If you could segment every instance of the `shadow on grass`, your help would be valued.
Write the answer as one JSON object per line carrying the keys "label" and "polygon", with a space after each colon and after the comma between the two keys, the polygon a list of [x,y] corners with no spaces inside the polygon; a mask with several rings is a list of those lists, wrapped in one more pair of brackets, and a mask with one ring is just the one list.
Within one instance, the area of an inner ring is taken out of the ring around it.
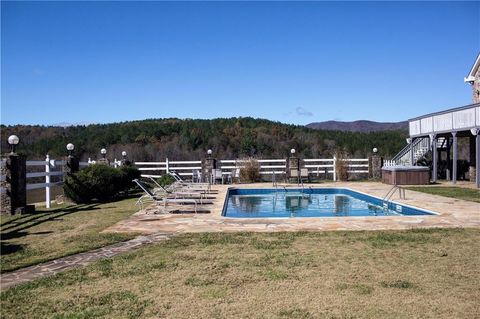
{"label": "shadow on grass", "polygon": [[[40,213],[38,213],[28,216],[32,218],[28,219],[21,218],[21,220],[16,219],[8,222],[10,225],[4,228],[5,224],[1,224],[2,240],[6,230],[11,230],[11,232],[16,232],[30,228],[46,222],[54,220],[60,217],[68,215],[85,211],[98,210],[98,203],[93,204],[88,204],[78,205],[62,208],[55,209]],[[10,229],[17,228],[14,230]]]}
{"label": "shadow on grass", "polygon": [[115,208],[115,206],[105,206],[106,203],[113,203],[124,200],[138,197],[138,192],[132,192],[108,202],[97,202],[85,204],[81,204],[62,207],[37,212],[33,214],[28,214],[19,216],[0,225],[1,254],[9,254],[20,251],[23,249],[21,245],[14,245],[4,241],[27,236],[30,235],[40,235],[52,233],[53,231],[28,232],[28,230],[31,228],[47,222],[58,221],[63,221],[62,217],[89,211],[104,209]]}
{"label": "shadow on grass", "polygon": [[0,251],[1,255],[5,255],[13,253],[20,251],[24,249],[23,245],[13,244],[12,244],[1,242],[0,247]]}

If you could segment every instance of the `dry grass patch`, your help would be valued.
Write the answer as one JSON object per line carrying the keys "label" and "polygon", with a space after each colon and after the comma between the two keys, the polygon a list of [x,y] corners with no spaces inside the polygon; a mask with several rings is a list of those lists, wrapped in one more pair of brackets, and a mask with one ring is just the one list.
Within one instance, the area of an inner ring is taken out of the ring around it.
{"label": "dry grass patch", "polygon": [[135,212],[135,199],[132,198],[109,203],[81,205],[57,206],[51,209],[39,209],[37,213],[28,215],[2,216],[0,225],[1,237],[1,253],[2,257],[1,272],[11,271],[20,268],[77,253],[90,250],[133,238],[133,234],[100,233],[104,229],[129,216]]}
{"label": "dry grass patch", "polygon": [[435,318],[473,318],[479,313],[480,281],[478,273],[480,230],[453,229],[445,230],[429,230],[366,232],[278,233],[197,234],[188,234],[111,259],[100,261],[82,269],[70,271],[12,288],[1,294],[2,314],[6,317],[29,318],[33,316],[45,317],[164,318],[387,318],[410,317]]}

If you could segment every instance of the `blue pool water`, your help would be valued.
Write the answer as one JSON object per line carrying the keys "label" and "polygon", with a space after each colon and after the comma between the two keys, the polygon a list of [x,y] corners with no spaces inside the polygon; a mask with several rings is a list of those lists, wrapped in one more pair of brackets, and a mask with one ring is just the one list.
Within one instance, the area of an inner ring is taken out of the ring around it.
{"label": "blue pool water", "polygon": [[336,188],[296,189],[241,189],[233,188],[228,191],[223,211],[223,216],[238,218],[260,218],[283,217],[330,217],[355,216],[423,215],[433,215],[433,213],[392,202],[388,202],[388,208],[383,206],[382,199],[353,191],[348,189]]}

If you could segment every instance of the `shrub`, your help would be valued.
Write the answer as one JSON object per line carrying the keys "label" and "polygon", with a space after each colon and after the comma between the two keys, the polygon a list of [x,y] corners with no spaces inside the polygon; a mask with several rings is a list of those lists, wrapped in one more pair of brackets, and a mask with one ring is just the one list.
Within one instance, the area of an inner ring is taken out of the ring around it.
{"label": "shrub", "polygon": [[348,171],[348,163],[346,160],[348,159],[348,155],[346,151],[341,150],[337,150],[334,155],[336,157],[335,168],[337,179],[341,181],[347,181],[349,176]]}
{"label": "shrub", "polygon": [[175,178],[172,176],[168,174],[166,174],[157,179],[157,182],[163,187],[169,186],[170,185],[175,182]]}
{"label": "shrub", "polygon": [[258,161],[256,159],[252,158],[249,158],[242,160],[242,164],[240,168],[240,180],[243,182],[256,182],[260,181],[261,176],[260,173],[260,165]]}
{"label": "shrub", "polygon": [[129,165],[124,165],[119,168],[122,175],[122,188],[123,190],[127,190],[135,186],[135,183],[132,181],[135,179],[139,179],[141,176],[141,172],[135,166]]}
{"label": "shrub", "polygon": [[140,172],[134,167],[125,166],[120,168],[113,168],[107,165],[98,164],[94,164],[74,174],[69,175],[65,180],[64,187],[65,195],[76,203],[87,203],[96,199],[100,201],[109,201],[120,195],[121,192],[129,189],[132,185],[132,179],[140,177]]}

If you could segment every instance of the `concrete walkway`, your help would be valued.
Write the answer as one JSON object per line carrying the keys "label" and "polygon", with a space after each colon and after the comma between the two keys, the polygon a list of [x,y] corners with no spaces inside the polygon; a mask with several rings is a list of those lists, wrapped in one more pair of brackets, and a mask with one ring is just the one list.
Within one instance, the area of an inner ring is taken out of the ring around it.
{"label": "concrete walkway", "polygon": [[18,270],[0,275],[0,287],[2,291],[7,289],[13,286],[46,276],[53,275],[68,270],[88,265],[97,260],[108,258],[133,250],[140,247],[169,239],[172,234],[164,233],[158,233],[146,236],[140,236],[128,241],[115,244],[90,251],[61,258],[40,264],[20,269]]}

